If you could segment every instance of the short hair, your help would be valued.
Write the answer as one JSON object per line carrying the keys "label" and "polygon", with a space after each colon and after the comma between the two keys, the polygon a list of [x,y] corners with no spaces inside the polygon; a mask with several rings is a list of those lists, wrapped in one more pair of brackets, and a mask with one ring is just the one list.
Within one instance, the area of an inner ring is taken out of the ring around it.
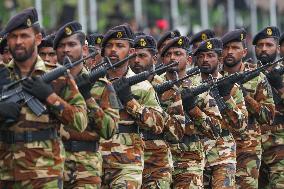
{"label": "short hair", "polygon": [[[36,24],[32,25],[32,28],[35,33],[36,34],[41,33],[42,30],[39,24]],[[43,37],[44,37],[44,36],[43,35]]]}
{"label": "short hair", "polygon": [[75,34],[77,39],[78,39],[80,43],[83,47],[84,44],[85,46],[86,36],[83,32],[79,32]]}

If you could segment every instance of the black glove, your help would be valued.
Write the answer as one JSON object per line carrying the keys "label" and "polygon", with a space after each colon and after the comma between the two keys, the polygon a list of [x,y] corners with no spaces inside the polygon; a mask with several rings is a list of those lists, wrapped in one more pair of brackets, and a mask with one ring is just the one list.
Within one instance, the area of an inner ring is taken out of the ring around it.
{"label": "black glove", "polygon": [[124,105],[129,101],[133,99],[133,95],[132,95],[130,87],[128,82],[126,78],[124,77],[123,77],[118,80],[114,81],[113,84],[115,90],[122,104],[124,104]]}
{"label": "black glove", "polygon": [[36,76],[38,77],[27,78],[29,79],[24,80],[22,84],[23,84],[23,88],[24,90],[32,95],[42,101],[45,101],[49,95],[50,96],[53,92],[53,90],[51,85],[46,83],[41,79],[43,78]]}
{"label": "black glove", "polygon": [[224,97],[225,96],[229,96],[234,85],[234,83],[229,80],[225,80],[221,82],[218,86],[218,88],[217,86],[220,96]]}
{"label": "black glove", "polygon": [[89,80],[88,76],[86,74],[82,74],[84,75],[81,75],[76,78],[76,82],[80,92],[84,98],[84,99],[88,99],[91,98],[91,94],[90,92],[92,88],[93,85]]}
{"label": "black glove", "polygon": [[0,102],[0,116],[5,119],[8,119],[17,120],[20,114],[21,106],[18,104],[14,102]]}
{"label": "black glove", "polygon": [[273,70],[269,72],[266,76],[271,86],[275,88],[276,89],[281,89],[283,86],[282,76],[281,75],[277,70],[273,69]]}
{"label": "black glove", "polygon": [[181,94],[183,106],[186,111],[189,111],[195,107],[197,103],[197,96],[192,93],[190,89],[186,89],[184,90],[183,90]]}

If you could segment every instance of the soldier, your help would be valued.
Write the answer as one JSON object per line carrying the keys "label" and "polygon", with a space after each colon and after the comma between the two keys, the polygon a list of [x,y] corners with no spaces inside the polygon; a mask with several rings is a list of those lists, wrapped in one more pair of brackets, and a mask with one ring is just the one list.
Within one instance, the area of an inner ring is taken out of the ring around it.
{"label": "soldier", "polygon": [[51,34],[43,38],[43,39],[41,43],[38,47],[39,56],[49,65],[52,66],[56,65],[57,61],[57,58],[55,50],[53,48],[53,43],[55,36],[55,34]]}
{"label": "soldier", "polygon": [[[222,82],[218,86],[214,86],[214,78],[213,80],[211,94],[215,99],[221,113],[222,117],[220,121],[222,125],[222,132],[221,137],[216,140],[211,140],[205,139],[206,166],[205,177],[205,188],[209,187],[216,188],[235,188],[236,157],[236,145],[232,133],[242,134],[246,130],[245,116],[239,106],[245,109],[245,105],[242,93],[234,83],[227,81]],[[201,71],[200,80],[207,80],[210,74],[215,78],[220,78],[221,74],[217,72],[222,59],[222,43],[219,39],[211,38],[200,43],[194,54],[196,57],[197,65]],[[219,92],[221,98],[217,97],[216,92]],[[222,106],[219,106],[221,102]]]}
{"label": "soldier", "polygon": [[[221,117],[217,107],[208,102],[215,100],[208,96],[210,95],[206,95],[206,101],[198,97],[190,96],[182,99],[183,105],[186,115],[186,120],[185,135],[177,141],[170,141],[171,150],[173,155],[174,166],[173,179],[173,188],[203,188],[203,181],[204,159],[205,158],[203,142],[200,139],[205,135],[210,138],[216,139],[215,138],[219,137],[221,129],[217,117]],[[186,66],[191,63],[191,55],[189,51],[189,38],[182,36],[170,40],[161,52],[161,56],[165,65],[175,61],[179,62],[178,66],[169,69],[164,76],[167,80],[176,80],[176,74],[180,79],[186,76]],[[189,79],[182,82],[178,87],[180,91],[184,90],[189,87],[191,83]]]}
{"label": "soldier", "polygon": [[93,58],[89,58],[91,59],[86,60],[86,64],[85,67],[89,68],[87,69],[92,69],[92,67],[96,64],[101,62],[102,60],[101,52],[101,48],[100,46],[103,39],[103,36],[104,35],[95,33],[96,34],[93,34],[89,35],[87,39],[88,43],[88,49],[89,53],[95,52],[99,53]]}
{"label": "soldier", "polygon": [[[184,115],[180,95],[176,89],[171,89],[158,96],[162,107],[164,111],[168,113],[165,124],[165,127],[163,133],[156,135],[149,132],[142,132],[145,143],[144,158],[144,164],[142,188],[158,188],[169,189],[171,184],[172,178],[172,172],[173,168],[172,157],[169,145],[166,141],[174,140],[175,141],[182,137],[184,130]],[[137,74],[145,71],[151,71],[157,61],[157,55],[156,42],[152,36],[147,35],[139,35],[135,38],[134,42],[134,46],[137,57],[129,61],[131,69]],[[153,75],[148,79],[153,86],[163,83],[162,78],[157,75]]]}
{"label": "soldier", "polygon": [[[284,188],[284,150],[283,152],[284,146],[283,135],[284,131],[283,110],[283,100],[280,99],[283,98],[283,74],[282,76],[276,71],[271,71],[279,65],[274,65],[267,69],[268,74],[266,74],[268,81],[272,88],[273,97],[275,105],[275,116],[273,124],[271,125],[272,119],[268,122],[271,124],[264,124],[261,126],[262,132],[262,160],[261,169],[265,169],[267,173],[268,179],[268,183],[267,188]],[[257,59],[263,64],[266,64],[275,61],[276,58],[279,52],[279,47],[278,42],[280,35],[279,29],[277,27],[269,26],[260,31],[253,39],[253,45],[255,45],[255,51]],[[263,180],[262,174],[260,175],[259,180]]]}
{"label": "soldier", "polygon": [[[260,124],[271,124],[271,120],[273,119],[274,109],[274,105],[270,87],[264,74],[260,73],[260,75],[247,82],[242,85],[242,89],[248,113],[248,127],[244,134],[240,136],[235,136],[237,147],[237,165],[236,182],[238,188],[258,188],[258,179],[261,160],[261,135]],[[244,62],[242,59],[247,55],[246,40],[246,31],[243,29],[237,29],[227,33],[222,37],[223,47],[223,75],[233,74],[234,73],[252,70],[256,67],[252,63]]]}
{"label": "soldier", "polygon": [[[106,188],[140,188],[142,183],[143,159],[144,143],[140,135],[140,130],[147,130],[159,135],[163,131],[164,123],[164,117],[163,112],[156,97],[155,91],[152,86],[148,81],[144,81],[132,86],[128,85],[126,78],[134,75],[133,71],[128,66],[128,62],[127,62],[116,69],[108,71],[108,78],[113,81],[116,92],[124,108],[120,112],[120,119],[118,127],[118,132],[109,140],[102,140],[101,149],[103,157],[104,181],[103,179]],[[134,51],[132,47],[133,41],[133,33],[129,25],[125,24],[114,27],[109,30],[104,36],[102,43],[102,55],[109,57],[112,63],[121,60]]]}
{"label": "soldier", "polygon": [[162,35],[160,39],[158,40],[157,47],[158,53],[161,54],[162,50],[170,39],[174,39],[173,38],[181,36],[180,32],[178,30],[174,30],[172,31],[168,31]]}
{"label": "soldier", "polygon": [[62,181],[64,161],[64,151],[61,139],[57,133],[60,124],[64,124],[69,127],[81,132],[87,127],[86,104],[75,83],[71,77],[61,77],[50,84],[45,83],[42,78],[37,76],[47,72],[47,70],[44,63],[37,53],[37,46],[41,43],[42,35],[41,37],[37,13],[35,8],[30,8],[23,11],[10,19],[4,30],[7,37],[7,43],[14,59],[7,65],[11,81],[17,81],[25,77],[30,77],[22,82],[23,89],[38,99],[47,106],[47,111],[37,117],[24,102],[22,106],[14,102],[1,101],[0,106],[1,111],[0,152],[0,164],[1,168],[0,173],[0,188],[62,188]]}
{"label": "soldier", "polygon": [[8,47],[7,42],[6,36],[2,37],[4,38],[0,38],[0,53],[2,57],[2,61],[4,64],[8,64],[12,59],[12,56],[10,52]]}
{"label": "soldier", "polygon": [[[76,80],[80,90],[87,103],[89,122],[88,126],[84,132],[78,132],[74,129],[70,129],[65,127],[61,129],[61,133],[66,151],[66,157],[64,175],[64,188],[101,188],[102,164],[102,159],[101,154],[98,150],[100,137],[108,139],[112,137],[115,132],[119,115],[115,92],[110,82],[103,78],[101,78],[95,83],[89,83],[82,86],[77,78]],[[68,56],[72,62],[74,62],[82,58],[82,51],[88,47],[85,44],[85,34],[83,33],[81,24],[74,21],[66,24],[57,31],[54,42],[54,48],[58,57],[59,63],[62,64],[65,56]],[[82,63],[70,70],[71,74],[75,77],[84,76],[87,72]]]}

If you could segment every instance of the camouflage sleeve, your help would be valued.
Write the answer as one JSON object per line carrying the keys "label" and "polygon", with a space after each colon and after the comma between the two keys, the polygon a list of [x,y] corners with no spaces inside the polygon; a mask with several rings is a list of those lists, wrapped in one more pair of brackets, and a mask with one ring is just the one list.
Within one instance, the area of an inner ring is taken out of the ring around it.
{"label": "camouflage sleeve", "polygon": [[244,84],[243,85],[243,86],[246,90],[248,93],[245,98],[245,102],[247,107],[248,112],[252,114],[260,124],[272,124],[273,122],[275,111],[275,107],[271,87],[268,82],[264,74],[261,73],[259,76],[248,82]]}
{"label": "camouflage sleeve", "polygon": [[164,129],[165,117],[164,113],[160,105],[153,87],[152,86],[149,82],[145,81],[131,87],[131,90],[134,96],[134,99],[130,100],[125,107],[127,112],[134,117],[137,124],[142,128],[146,130],[150,130],[157,134],[160,134],[163,130]]}
{"label": "camouflage sleeve", "polygon": [[90,128],[94,129],[100,136],[106,139],[108,139],[112,137],[115,133],[117,126],[117,125],[119,118],[119,109],[118,102],[115,91],[114,90],[110,82],[103,81],[100,80],[96,82],[91,90],[91,94],[93,98],[88,99],[87,102],[88,111],[89,123]]}
{"label": "camouflage sleeve", "polygon": [[242,134],[244,133],[247,127],[247,111],[246,109],[243,95],[241,91],[237,85],[235,85],[232,90],[230,99],[229,99],[225,101],[227,106],[227,107],[222,115],[225,127],[233,133]]}
{"label": "camouflage sleeve", "polygon": [[166,139],[170,140],[171,141],[178,141],[183,137],[185,128],[185,117],[183,108],[182,103],[181,96],[178,92],[173,89],[170,89],[162,94],[159,99],[160,99],[161,105],[164,110],[168,115],[166,119],[165,125],[165,129],[164,131]]}
{"label": "camouflage sleeve", "polygon": [[189,113],[190,117],[194,123],[194,127],[201,133],[207,137],[211,139],[215,139],[219,137],[221,133],[221,125],[219,122],[220,118],[221,120],[221,115],[214,99],[207,93],[204,93],[198,96],[198,102],[197,107],[193,108]]}
{"label": "camouflage sleeve", "polygon": [[64,78],[62,77],[57,80],[63,80],[64,86],[59,95],[51,95],[48,99],[49,107],[50,109],[66,127],[69,127],[74,129],[80,132],[84,131],[86,129],[88,122],[87,116],[86,105],[85,101],[83,97],[80,93],[74,80],[69,77]]}

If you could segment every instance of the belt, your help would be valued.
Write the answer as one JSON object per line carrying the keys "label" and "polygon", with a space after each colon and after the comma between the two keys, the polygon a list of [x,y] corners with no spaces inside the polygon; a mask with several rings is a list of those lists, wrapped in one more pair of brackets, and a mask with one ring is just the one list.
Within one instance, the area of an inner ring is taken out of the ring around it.
{"label": "belt", "polygon": [[118,129],[117,133],[139,133],[139,126],[135,125],[127,125],[129,126],[122,125],[118,125]]}
{"label": "belt", "polygon": [[144,129],[141,133],[143,137],[143,140],[164,140],[164,134],[155,134],[150,131],[146,131]]}
{"label": "belt", "polygon": [[59,137],[56,129],[52,128],[49,129],[48,129],[37,131],[26,131],[22,133],[16,133],[12,131],[0,131],[0,141],[5,142],[3,143],[13,144],[18,142],[31,143],[29,142],[39,141],[43,141],[48,140],[55,139]]}
{"label": "belt", "polygon": [[176,142],[171,141],[170,143],[172,144],[183,143],[187,145],[193,142],[196,142],[200,140],[200,139],[199,135],[193,134],[191,135],[184,135],[182,139],[180,141]]}
{"label": "belt", "polygon": [[230,132],[226,129],[222,129],[222,131],[221,136],[224,137],[231,135],[230,134]]}
{"label": "belt", "polygon": [[83,141],[67,140],[69,141],[64,141],[63,143],[66,151],[73,152],[79,152],[83,151],[96,152],[98,151],[99,145],[98,141]]}
{"label": "belt", "polygon": [[273,122],[273,125],[282,124],[284,124],[284,116],[278,115],[276,115]]}

